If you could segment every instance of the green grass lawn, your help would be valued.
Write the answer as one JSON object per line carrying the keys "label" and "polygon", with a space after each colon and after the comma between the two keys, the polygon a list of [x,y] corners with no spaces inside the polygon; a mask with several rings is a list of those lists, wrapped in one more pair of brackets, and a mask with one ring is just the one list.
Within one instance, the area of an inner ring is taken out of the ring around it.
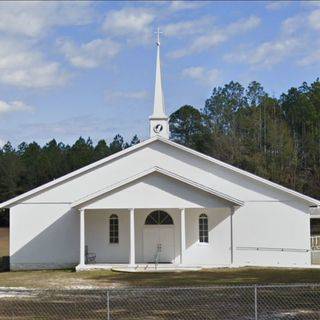
{"label": "green grass lawn", "polygon": [[9,228],[4,228],[0,227],[0,257],[4,256],[8,256],[9,254]]}
{"label": "green grass lawn", "polygon": [[124,273],[109,271],[97,271],[75,272],[71,270],[35,271],[0,272],[0,286],[12,287],[43,288],[70,288],[117,287],[140,286],[192,286],[215,285],[267,284],[308,283],[320,283],[320,270],[314,269],[303,270],[301,269],[283,269],[261,268],[251,268],[205,270],[201,271],[153,273]]}

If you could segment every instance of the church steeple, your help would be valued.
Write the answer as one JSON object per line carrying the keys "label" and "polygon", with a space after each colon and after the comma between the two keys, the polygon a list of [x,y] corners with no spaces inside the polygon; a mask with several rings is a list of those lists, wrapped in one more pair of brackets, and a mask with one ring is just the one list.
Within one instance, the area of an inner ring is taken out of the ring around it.
{"label": "church steeple", "polygon": [[157,34],[157,39],[156,43],[157,47],[156,72],[155,87],[154,104],[153,115],[149,118],[150,124],[150,136],[152,137],[158,135],[163,136],[161,137],[169,138],[169,127],[168,118],[165,113],[164,94],[163,96],[162,81],[161,69],[160,56],[160,31],[158,27]]}

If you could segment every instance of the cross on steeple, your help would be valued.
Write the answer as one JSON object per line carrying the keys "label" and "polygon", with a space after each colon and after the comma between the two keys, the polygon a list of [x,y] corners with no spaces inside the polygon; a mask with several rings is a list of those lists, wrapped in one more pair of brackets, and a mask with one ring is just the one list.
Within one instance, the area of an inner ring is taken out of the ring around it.
{"label": "cross on steeple", "polygon": [[162,32],[161,32],[159,27],[158,27],[156,32],[155,33],[157,36],[157,41],[156,42],[157,46],[160,46],[160,34],[162,34]]}

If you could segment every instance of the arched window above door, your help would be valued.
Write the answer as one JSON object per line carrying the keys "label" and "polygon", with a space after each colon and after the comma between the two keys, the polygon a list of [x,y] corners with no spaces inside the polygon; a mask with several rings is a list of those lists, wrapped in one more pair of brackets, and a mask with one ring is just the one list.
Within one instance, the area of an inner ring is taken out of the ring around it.
{"label": "arched window above door", "polygon": [[150,213],[147,217],[145,221],[145,225],[173,225],[173,220],[169,214],[164,211],[158,210]]}

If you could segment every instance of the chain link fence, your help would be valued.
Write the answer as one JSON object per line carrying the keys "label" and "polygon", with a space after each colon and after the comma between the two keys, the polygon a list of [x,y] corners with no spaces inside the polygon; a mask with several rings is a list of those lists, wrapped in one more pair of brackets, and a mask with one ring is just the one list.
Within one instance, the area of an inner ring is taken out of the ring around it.
{"label": "chain link fence", "polygon": [[250,319],[254,320],[279,319],[320,319],[320,284],[307,285],[233,286],[167,288],[137,288],[102,290],[0,290],[0,319],[48,319],[52,320],[69,319],[103,319],[107,320],[144,319],[202,320],[206,319],[223,320],[239,320]]}

